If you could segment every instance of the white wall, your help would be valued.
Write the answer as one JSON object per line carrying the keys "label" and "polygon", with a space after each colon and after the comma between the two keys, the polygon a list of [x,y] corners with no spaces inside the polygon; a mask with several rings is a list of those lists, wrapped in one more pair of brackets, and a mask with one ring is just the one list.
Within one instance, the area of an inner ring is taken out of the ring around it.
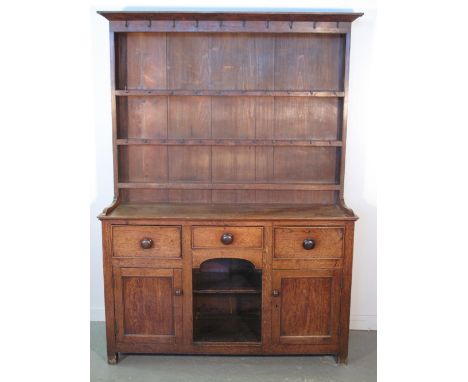
{"label": "white wall", "polygon": [[111,1],[102,1],[90,8],[90,24],[92,40],[91,58],[93,71],[94,119],[94,159],[90,213],[91,320],[104,320],[104,308],[101,239],[100,225],[96,217],[113,199],[110,92],[108,29],[108,21],[96,14],[96,10],[116,10],[165,9],[244,10],[312,11],[317,10],[341,10],[363,12],[366,14],[353,24],[351,50],[350,85],[349,89],[350,99],[349,106],[347,163],[345,183],[345,200],[360,218],[356,224],[351,313],[351,329],[377,329],[376,314],[377,310],[376,295],[377,284],[376,275],[376,200],[375,137],[377,126],[371,126],[368,106],[372,103],[374,95],[371,82],[373,49],[375,42],[373,38],[377,20],[376,1],[293,1],[250,1],[244,0],[219,2],[203,0],[198,1],[158,1],[155,8],[155,1],[139,1],[139,7],[126,7],[131,2]]}

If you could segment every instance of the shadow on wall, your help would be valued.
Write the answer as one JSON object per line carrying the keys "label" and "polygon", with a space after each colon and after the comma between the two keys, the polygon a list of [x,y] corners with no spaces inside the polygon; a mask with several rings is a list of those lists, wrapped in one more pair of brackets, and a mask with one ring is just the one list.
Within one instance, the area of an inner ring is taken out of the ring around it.
{"label": "shadow on wall", "polygon": [[94,123],[94,140],[95,170],[93,182],[94,186],[94,199],[90,204],[90,279],[91,320],[104,320],[104,301],[102,259],[101,229],[100,222],[97,218],[104,208],[111,204],[113,197],[112,133],[110,78],[108,21],[96,13],[96,9],[90,9],[92,45],[93,86],[92,90]]}
{"label": "shadow on wall", "polygon": [[355,237],[353,269],[353,280],[351,301],[351,329],[377,329],[376,317],[377,303],[376,289],[377,285],[377,235],[376,176],[375,150],[378,146],[374,140],[375,132],[378,127],[372,122],[369,109],[370,99],[373,93],[372,88],[371,77],[374,39],[374,29],[376,14],[375,10],[366,9],[365,17],[353,26],[352,35],[350,66],[348,121],[345,188],[345,200],[360,218],[357,222],[355,228]]}

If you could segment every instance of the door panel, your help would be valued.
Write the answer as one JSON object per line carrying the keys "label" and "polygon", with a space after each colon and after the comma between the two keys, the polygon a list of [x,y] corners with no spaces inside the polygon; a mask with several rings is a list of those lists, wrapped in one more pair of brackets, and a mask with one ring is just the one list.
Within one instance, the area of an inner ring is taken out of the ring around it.
{"label": "door panel", "polygon": [[279,291],[279,296],[272,296],[273,311],[272,326],[273,344],[321,344],[336,343],[338,338],[339,311],[341,270],[275,270],[273,274],[273,291]]}
{"label": "door panel", "polygon": [[126,343],[147,343],[174,344],[180,342],[182,315],[182,304],[181,297],[175,295],[175,291],[182,288],[182,271],[175,269],[126,268],[114,267],[116,321],[117,331],[117,342]]}

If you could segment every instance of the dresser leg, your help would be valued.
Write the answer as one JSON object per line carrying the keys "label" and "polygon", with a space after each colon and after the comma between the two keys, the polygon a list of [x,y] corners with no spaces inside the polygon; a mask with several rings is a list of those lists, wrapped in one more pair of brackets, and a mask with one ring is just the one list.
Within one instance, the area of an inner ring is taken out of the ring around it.
{"label": "dresser leg", "polygon": [[108,363],[113,365],[118,363],[118,353],[114,352],[112,353],[108,353]]}
{"label": "dresser leg", "polygon": [[346,365],[348,362],[348,356],[347,352],[339,352],[335,357],[336,363],[338,364],[342,364]]}

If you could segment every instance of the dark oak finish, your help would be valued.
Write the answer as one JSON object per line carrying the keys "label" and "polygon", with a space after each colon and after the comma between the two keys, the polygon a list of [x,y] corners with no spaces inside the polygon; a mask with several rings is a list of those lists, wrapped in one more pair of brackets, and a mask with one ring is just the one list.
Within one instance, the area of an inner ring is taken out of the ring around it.
{"label": "dark oak finish", "polygon": [[110,21],[123,20],[203,20],[214,20],[218,21],[229,20],[250,20],[283,21],[323,21],[346,22],[351,22],[362,16],[364,13],[350,13],[342,12],[338,13],[324,12],[228,12],[184,12],[162,11],[154,12],[148,11],[144,12],[132,11],[123,12],[107,11],[99,11],[98,13]]}
{"label": "dark oak finish", "polygon": [[180,293],[175,293],[182,288],[182,277],[181,270],[142,268],[126,268],[114,267],[115,303],[117,328],[116,337],[117,343],[141,343],[174,344],[181,342],[182,308]]}
{"label": "dark oak finish", "polygon": [[171,12],[98,12],[110,21],[111,74],[114,175],[114,201],[99,217],[102,221],[108,363],[117,363],[119,353],[230,354],[333,354],[341,364],[347,362],[354,223],[357,218],[343,200],[346,141],[349,61],[351,22],[363,14],[314,12],[284,13]]}
{"label": "dark oak finish", "polygon": [[290,344],[305,345],[331,343],[338,344],[338,336],[341,282],[341,270],[274,270],[273,275],[273,324],[272,328],[273,332],[272,339],[274,344]]}

